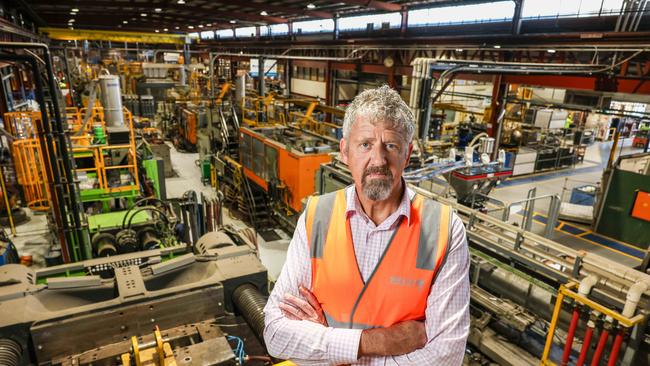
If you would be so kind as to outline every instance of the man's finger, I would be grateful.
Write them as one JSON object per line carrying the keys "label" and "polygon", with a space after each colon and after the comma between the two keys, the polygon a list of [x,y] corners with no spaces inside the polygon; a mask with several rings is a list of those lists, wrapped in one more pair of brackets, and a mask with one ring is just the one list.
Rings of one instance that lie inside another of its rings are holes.
{"label": "man's finger", "polygon": [[306,301],[290,294],[286,294],[284,298],[284,302],[290,304],[306,313],[309,317],[316,318],[318,315],[311,305]]}
{"label": "man's finger", "polygon": [[309,317],[305,312],[298,308],[297,308],[290,304],[284,303],[279,303],[278,306],[281,310],[292,315],[298,319],[298,320],[302,320],[309,319]]}
{"label": "man's finger", "polygon": [[305,297],[308,302],[312,307],[314,309],[318,312],[322,312],[322,308],[321,308],[320,304],[314,295],[309,290],[302,286],[300,286],[299,289],[300,293]]}
{"label": "man's finger", "polygon": [[291,320],[296,320],[300,321],[303,320],[284,310],[280,306],[282,314],[288,319]]}

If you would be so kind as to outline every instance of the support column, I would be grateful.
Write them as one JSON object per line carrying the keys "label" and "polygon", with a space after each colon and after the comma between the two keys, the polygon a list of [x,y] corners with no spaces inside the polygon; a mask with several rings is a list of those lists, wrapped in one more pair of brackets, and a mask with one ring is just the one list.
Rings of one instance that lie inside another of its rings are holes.
{"label": "support column", "polygon": [[[496,137],[498,128],[498,118],[500,114],[505,107],[505,98],[507,95],[507,84],[502,82],[503,78],[502,75],[497,75],[493,77],[493,87],[491,103],[491,112],[490,119],[488,123],[488,135],[491,137]],[[497,140],[497,148],[499,142]]]}
{"label": "support column", "polygon": [[265,84],[264,71],[265,73],[264,66],[264,58],[260,57],[258,63],[259,61],[258,70],[258,78],[259,76],[258,85],[258,93],[260,97],[264,97],[265,95]]}
{"label": "support column", "polygon": [[512,34],[515,35],[519,35],[521,31],[522,19],[522,12],[524,1],[525,0],[514,0],[515,6],[512,22]]}
{"label": "support column", "polygon": [[327,61],[325,72],[326,95],[325,102],[326,105],[332,105],[332,98],[333,92],[332,94],[333,89],[331,83],[332,85],[332,66],[331,68],[332,61]]}
{"label": "support column", "polygon": [[395,70],[394,65],[387,68],[387,81],[389,86],[393,89],[397,89],[397,85],[395,77]]}
{"label": "support column", "polygon": [[334,40],[338,40],[339,38],[339,17],[340,17],[338,13],[336,13],[333,18],[334,24],[333,38]]}
{"label": "support column", "polygon": [[285,90],[286,90],[285,94],[288,96],[292,95],[291,94],[291,76],[293,71],[292,67],[292,63],[290,59],[286,60],[285,68],[286,66],[285,75],[285,80],[286,86]]}
{"label": "support column", "polygon": [[400,32],[402,37],[405,37],[407,33],[408,23],[408,10],[407,6],[403,6],[401,10],[401,21]]}

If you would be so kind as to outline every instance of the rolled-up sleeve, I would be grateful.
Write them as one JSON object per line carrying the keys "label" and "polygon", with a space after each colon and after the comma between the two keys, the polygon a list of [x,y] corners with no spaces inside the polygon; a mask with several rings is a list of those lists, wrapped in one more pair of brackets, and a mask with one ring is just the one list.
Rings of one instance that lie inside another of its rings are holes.
{"label": "rolled-up sleeve", "polygon": [[305,321],[290,320],[284,316],[278,306],[285,294],[289,293],[295,296],[300,296],[298,289],[301,284],[307,288],[311,288],[311,265],[306,237],[305,218],[303,213],[299,219],[297,227],[288,249],[286,262],[264,309],[265,317],[264,339],[269,353],[274,357],[282,359],[288,359],[300,365],[333,365],[357,362],[361,330],[328,328],[316,323]]}
{"label": "rolled-up sleeve", "polygon": [[469,314],[470,292],[469,274],[470,260],[465,228],[460,218],[455,213],[452,218],[452,234],[447,258],[431,289],[427,302],[426,319],[426,327],[428,342],[423,348],[405,355],[392,357],[396,365],[422,365],[457,366],[462,364],[469,330],[470,318]]}

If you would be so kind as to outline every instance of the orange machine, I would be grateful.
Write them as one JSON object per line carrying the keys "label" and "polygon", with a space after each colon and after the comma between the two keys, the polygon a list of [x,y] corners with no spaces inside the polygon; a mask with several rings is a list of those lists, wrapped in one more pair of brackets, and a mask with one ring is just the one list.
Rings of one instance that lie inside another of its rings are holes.
{"label": "orange machine", "polygon": [[283,198],[284,203],[294,211],[299,213],[302,209],[302,200],[315,192],[314,177],[321,164],[331,161],[330,153],[336,151],[330,142],[316,135],[290,127],[276,126],[275,127],[253,128],[240,127],[240,161],[247,177],[268,192],[273,188],[284,193]]}
{"label": "orange machine", "polygon": [[178,130],[177,137],[173,139],[176,146],[189,151],[193,151],[196,149],[197,139],[197,116],[195,112],[185,107],[179,107]]}

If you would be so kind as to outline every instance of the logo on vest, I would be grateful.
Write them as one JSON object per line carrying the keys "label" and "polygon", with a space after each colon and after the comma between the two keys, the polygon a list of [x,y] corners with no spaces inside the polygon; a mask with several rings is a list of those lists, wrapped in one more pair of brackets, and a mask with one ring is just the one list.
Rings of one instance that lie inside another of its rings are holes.
{"label": "logo on vest", "polygon": [[420,279],[411,279],[399,276],[391,276],[389,280],[392,285],[407,287],[416,287],[421,290],[424,286],[424,281]]}

